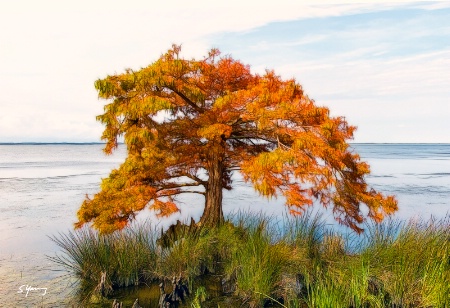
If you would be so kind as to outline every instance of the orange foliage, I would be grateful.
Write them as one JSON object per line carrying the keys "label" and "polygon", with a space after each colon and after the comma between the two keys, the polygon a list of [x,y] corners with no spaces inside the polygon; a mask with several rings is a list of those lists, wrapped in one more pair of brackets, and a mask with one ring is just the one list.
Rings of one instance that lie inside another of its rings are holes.
{"label": "orange foliage", "polygon": [[230,172],[239,169],[245,180],[252,183],[256,191],[267,197],[285,196],[291,214],[301,214],[305,208],[317,202],[326,207],[331,206],[337,220],[359,232],[364,218],[361,209],[362,204],[367,205],[369,218],[379,221],[397,210],[397,202],[393,196],[385,196],[369,188],[364,179],[370,169],[349,146],[347,141],[352,139],[355,127],[348,125],[343,117],[330,117],[328,108],[318,106],[304,94],[301,86],[294,79],[284,80],[269,70],[263,75],[251,74],[249,66],[228,56],[220,57],[220,52],[214,48],[203,60],[188,60],[180,57],[180,46],[174,46],[154,63],[137,71],[130,70],[96,81],[95,86],[101,98],[108,100],[104,113],[96,118],[106,126],[101,139],[106,140],[105,153],[111,153],[117,146],[118,137],[123,135],[129,155],[124,163],[102,182],[102,190],[91,199],[86,199],[78,212],[78,227],[89,221],[102,232],[110,232],[121,228],[141,210],[148,206],[164,217],[178,211],[175,196],[185,193],[204,194],[206,206],[222,207],[221,198],[212,198],[208,192],[231,188]]}

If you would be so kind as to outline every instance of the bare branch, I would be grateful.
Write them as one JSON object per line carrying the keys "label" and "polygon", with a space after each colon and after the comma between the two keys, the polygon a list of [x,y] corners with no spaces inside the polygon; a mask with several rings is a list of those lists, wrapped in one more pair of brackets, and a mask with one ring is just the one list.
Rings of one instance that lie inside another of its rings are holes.
{"label": "bare branch", "polygon": [[203,184],[199,183],[165,183],[167,184],[163,184],[163,185],[161,188],[157,189],[157,192],[161,192],[159,191],[174,189],[186,187],[190,187],[203,186]]}
{"label": "bare branch", "polygon": [[201,191],[185,190],[182,190],[178,191],[170,193],[166,193],[158,194],[157,198],[163,197],[167,197],[184,193],[187,193],[200,194],[204,196],[206,195],[206,193]]}
{"label": "bare branch", "polygon": [[180,175],[185,176],[199,183],[199,185],[201,185],[205,186],[207,183],[208,182],[201,179],[194,175],[187,172],[180,173],[182,174]]}
{"label": "bare branch", "polygon": [[190,106],[194,108],[197,112],[202,113],[204,112],[204,110],[198,106],[188,98],[182,93],[181,92],[176,90],[177,89],[172,89],[168,87],[171,90],[179,96]]}

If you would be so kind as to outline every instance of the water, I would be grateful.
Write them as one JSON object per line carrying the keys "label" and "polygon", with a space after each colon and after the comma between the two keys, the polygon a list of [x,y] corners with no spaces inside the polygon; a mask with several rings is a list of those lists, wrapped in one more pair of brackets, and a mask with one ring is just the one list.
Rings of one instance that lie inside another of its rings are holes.
{"label": "water", "polygon": [[[118,167],[125,157],[125,150],[121,148],[111,156],[106,156],[101,152],[102,144],[47,144],[43,145],[0,145],[0,276],[2,280],[0,287],[0,307],[63,307],[67,305],[65,298],[72,288],[70,279],[61,276],[54,264],[47,260],[46,255],[54,256],[58,252],[58,248],[48,237],[71,229],[76,219],[76,212],[87,193],[91,195],[97,191],[101,178],[106,177],[113,168]],[[355,144],[354,148],[371,166],[372,173],[368,178],[368,182],[376,189],[388,194],[395,194],[399,201],[399,210],[396,216],[402,219],[421,217],[428,218],[432,215],[436,217],[444,217],[450,210],[450,144]],[[224,213],[241,209],[256,211],[262,210],[272,215],[282,215],[285,209],[282,200],[265,200],[255,194],[250,186],[244,184],[239,176],[235,175],[235,189],[224,194]],[[201,196],[183,196],[181,208],[182,212],[160,224],[166,226],[176,219],[199,218],[203,205]],[[139,216],[154,219],[153,213],[146,211]],[[30,290],[26,296],[26,285],[40,289]]]}
{"label": "water", "polygon": [[399,203],[399,210],[395,216],[405,219],[420,217],[427,218],[432,215],[436,217],[444,217],[446,213],[450,211],[450,144],[409,144],[405,145],[389,144],[368,144],[366,145],[354,145],[357,151],[363,159],[371,165],[371,174],[368,178],[368,182],[377,190],[397,196]]}
{"label": "water", "polygon": [[[92,194],[96,192],[101,178],[106,176],[111,169],[119,165],[125,155],[123,149],[112,156],[104,156],[101,145],[55,145],[0,145],[0,276],[3,280],[0,286],[0,306],[13,307],[34,307],[38,305],[51,306],[64,306],[63,298],[71,289],[68,279],[57,279],[62,274],[54,271],[56,266],[47,260],[46,255],[54,255],[57,250],[56,245],[46,236],[68,231],[76,220],[76,211],[87,193]],[[18,289],[23,285],[30,285],[37,288],[47,288],[44,296],[44,290],[30,291],[27,296]]]}

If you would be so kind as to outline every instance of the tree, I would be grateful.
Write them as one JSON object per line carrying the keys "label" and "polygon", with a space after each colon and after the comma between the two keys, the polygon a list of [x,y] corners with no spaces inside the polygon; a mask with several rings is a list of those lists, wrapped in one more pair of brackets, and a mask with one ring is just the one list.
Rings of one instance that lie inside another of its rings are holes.
{"label": "tree", "polygon": [[[360,225],[367,217],[378,222],[397,210],[397,202],[393,196],[385,196],[366,185],[365,176],[370,173],[368,164],[361,161],[346,142],[352,138],[355,127],[349,126],[344,117],[330,117],[328,108],[317,106],[303,91],[301,86],[293,79],[285,80],[268,70],[264,75],[251,74],[249,66],[229,56],[220,56],[219,50],[213,48],[203,60],[180,58],[180,47],[175,45],[154,63],[137,71],[128,69],[122,74],[108,76],[95,82],[99,97],[108,101],[103,114],[96,118],[106,126],[101,138],[107,142],[104,151],[109,154],[118,146],[118,137],[123,136],[128,155],[123,164],[102,181],[100,192],[85,200],[78,212],[77,228],[90,221],[94,227],[105,233],[123,228],[140,211],[148,206],[163,217],[178,211],[175,196],[186,193],[202,194],[205,200],[205,207],[199,225],[214,226],[223,223],[222,190],[232,188],[231,173],[239,170],[247,182],[251,182],[256,191],[267,197],[284,196],[290,212],[295,215],[300,214],[315,201],[326,207],[331,206],[335,217],[339,222],[361,232]],[[367,215],[363,214],[362,204],[367,205]]]}

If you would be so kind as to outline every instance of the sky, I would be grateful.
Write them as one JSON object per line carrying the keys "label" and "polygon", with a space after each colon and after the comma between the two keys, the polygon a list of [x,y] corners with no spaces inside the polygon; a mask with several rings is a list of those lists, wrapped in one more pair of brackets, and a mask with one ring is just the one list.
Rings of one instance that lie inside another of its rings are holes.
{"label": "sky", "polygon": [[353,142],[394,143],[450,143],[450,1],[357,1],[334,1],[326,0],[310,1],[288,0],[266,1],[229,1],[177,0],[169,1],[65,0],[20,0],[14,1],[0,0],[0,142],[99,142],[103,127],[95,120],[95,116],[101,114],[107,101],[99,100],[93,85],[96,80],[109,74],[122,73],[126,68],[139,69],[152,63],[174,43],[182,45],[182,54],[186,57],[202,58],[213,47],[251,66],[252,72],[261,73],[270,68],[284,78],[295,78],[303,87],[307,95],[319,105],[329,107],[332,115],[345,116],[349,123],[358,127]]}

